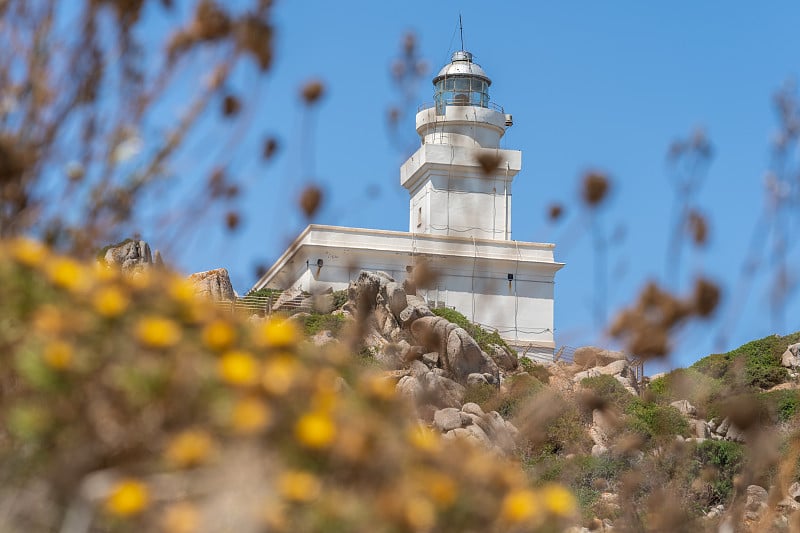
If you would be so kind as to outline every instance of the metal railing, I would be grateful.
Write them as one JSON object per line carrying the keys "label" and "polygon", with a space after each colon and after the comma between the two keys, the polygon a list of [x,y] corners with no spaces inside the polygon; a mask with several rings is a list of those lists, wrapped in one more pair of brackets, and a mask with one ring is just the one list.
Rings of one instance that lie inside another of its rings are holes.
{"label": "metal railing", "polygon": [[281,312],[290,314],[294,314],[300,312],[310,312],[313,306],[308,302],[306,298],[289,300],[281,303],[277,306],[279,298],[271,295],[269,296],[246,296],[233,301],[221,301],[216,303],[221,307],[230,309],[230,312],[245,311],[251,314],[257,314],[263,316],[269,316],[276,312]]}
{"label": "metal railing", "polygon": [[[494,110],[504,114],[504,108],[500,105],[494,102],[490,101],[486,106],[470,104],[471,103],[466,103],[446,102],[445,106],[453,106],[462,107],[467,106],[482,107]],[[417,109],[417,112],[436,107],[436,102],[426,102],[419,105]]]}

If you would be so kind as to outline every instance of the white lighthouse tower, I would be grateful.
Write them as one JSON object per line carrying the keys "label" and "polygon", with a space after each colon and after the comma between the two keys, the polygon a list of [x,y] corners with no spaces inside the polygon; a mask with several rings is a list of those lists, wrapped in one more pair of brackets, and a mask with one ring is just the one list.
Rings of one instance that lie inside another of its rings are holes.
{"label": "white lighthouse tower", "polygon": [[[511,182],[521,168],[521,151],[499,149],[500,140],[511,123],[511,115],[504,114],[502,108],[490,102],[488,90],[491,81],[481,67],[473,62],[472,54],[464,50],[453,53],[451,62],[442,68],[434,80],[434,104],[418,112],[415,125],[423,145],[401,166],[401,183],[411,194],[410,232],[508,241],[511,237]],[[487,173],[478,161],[480,156],[498,164]]]}
{"label": "white lighthouse tower", "polygon": [[310,292],[345,289],[362,269],[384,271],[400,282],[422,260],[438,274],[434,285],[418,289],[432,307],[453,307],[472,321],[497,332],[520,353],[536,358],[552,358],[555,346],[553,318],[555,273],[564,265],[554,261],[554,244],[512,241],[511,224],[511,183],[521,169],[521,151],[500,149],[500,141],[513,119],[489,99],[490,79],[468,51],[455,51],[451,60],[434,78],[434,103],[420,108],[416,116],[416,129],[422,145],[400,168],[400,182],[410,193],[409,232],[309,225],[252,288],[294,288]]}

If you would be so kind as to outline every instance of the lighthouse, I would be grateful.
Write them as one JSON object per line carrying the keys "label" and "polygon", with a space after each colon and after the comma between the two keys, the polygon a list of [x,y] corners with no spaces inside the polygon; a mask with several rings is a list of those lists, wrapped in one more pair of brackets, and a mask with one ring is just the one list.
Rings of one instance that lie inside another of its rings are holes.
{"label": "lighthouse", "polygon": [[310,224],[252,288],[297,289],[311,293],[344,289],[364,270],[384,271],[398,281],[404,280],[422,261],[437,274],[432,284],[416,288],[431,308],[451,307],[486,329],[493,330],[522,355],[537,359],[552,359],[555,347],[554,320],[555,273],[565,265],[554,260],[554,244],[513,240],[511,229],[512,182],[521,170],[521,152],[499,147],[507,128],[513,126],[512,116],[490,99],[491,80],[469,51],[459,50],[433,79],[433,103],[421,105],[416,115],[416,129],[421,145],[400,168],[400,185],[409,192],[409,228],[407,232]]}
{"label": "lighthouse", "polygon": [[[521,151],[500,149],[500,140],[512,123],[511,117],[489,98],[490,79],[468,51],[457,51],[433,80],[434,103],[421,107],[416,116],[416,128],[422,145],[401,167],[401,184],[410,192],[410,232],[508,241],[511,237],[511,182],[521,169]],[[480,160],[491,162],[491,168],[483,168]]]}

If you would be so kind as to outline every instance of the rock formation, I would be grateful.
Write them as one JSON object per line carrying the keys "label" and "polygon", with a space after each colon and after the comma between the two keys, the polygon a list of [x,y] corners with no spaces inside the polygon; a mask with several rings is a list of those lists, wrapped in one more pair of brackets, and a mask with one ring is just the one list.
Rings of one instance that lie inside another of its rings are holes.
{"label": "rock formation", "polygon": [[231,283],[227,269],[222,268],[191,274],[188,279],[194,285],[196,293],[216,301],[232,301],[237,297]]}

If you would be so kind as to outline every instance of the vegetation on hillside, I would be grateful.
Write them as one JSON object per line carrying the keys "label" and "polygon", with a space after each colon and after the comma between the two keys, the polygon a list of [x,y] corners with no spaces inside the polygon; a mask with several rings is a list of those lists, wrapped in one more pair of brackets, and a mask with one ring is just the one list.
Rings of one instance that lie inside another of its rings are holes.
{"label": "vegetation on hillside", "polygon": [[499,346],[507,350],[512,351],[507,344],[501,337],[497,331],[489,331],[478,325],[471,322],[461,313],[453,309],[445,307],[432,309],[430,310],[437,316],[442,317],[464,329],[476,341],[483,351],[489,353],[493,352],[492,345]]}

